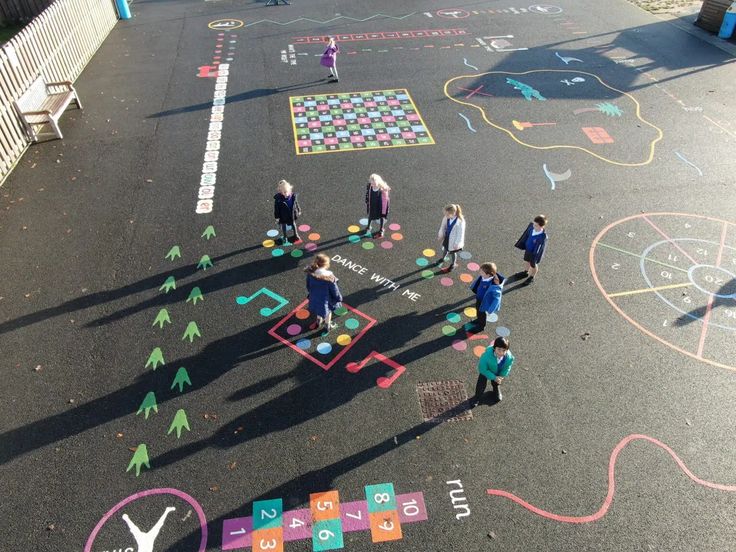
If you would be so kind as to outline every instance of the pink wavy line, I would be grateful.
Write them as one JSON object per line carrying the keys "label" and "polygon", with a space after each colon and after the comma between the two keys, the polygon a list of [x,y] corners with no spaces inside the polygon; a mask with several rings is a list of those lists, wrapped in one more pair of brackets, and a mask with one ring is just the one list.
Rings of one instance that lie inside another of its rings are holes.
{"label": "pink wavy line", "polygon": [[615,492],[615,465],[618,455],[627,444],[635,440],[646,440],[665,450],[675,461],[682,471],[694,482],[705,487],[723,491],[736,492],[736,485],[724,485],[703,480],[694,475],[672,449],[665,444],[654,438],[640,434],[632,434],[621,440],[611,453],[608,470],[608,492],[601,508],[592,515],[584,516],[566,516],[552,513],[532,505],[513,494],[499,489],[488,489],[487,494],[504,497],[515,502],[530,511],[542,517],[565,523],[587,523],[599,520],[606,514],[613,500]]}

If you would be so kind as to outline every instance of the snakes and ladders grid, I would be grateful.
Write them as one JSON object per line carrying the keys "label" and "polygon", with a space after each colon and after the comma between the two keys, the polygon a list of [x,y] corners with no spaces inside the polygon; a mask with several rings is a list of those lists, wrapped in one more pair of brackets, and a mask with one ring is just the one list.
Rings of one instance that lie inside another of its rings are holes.
{"label": "snakes and ladders grid", "polygon": [[435,143],[410,95],[406,89],[387,90],[290,97],[290,104],[297,155],[311,154],[411,146],[430,145]]}

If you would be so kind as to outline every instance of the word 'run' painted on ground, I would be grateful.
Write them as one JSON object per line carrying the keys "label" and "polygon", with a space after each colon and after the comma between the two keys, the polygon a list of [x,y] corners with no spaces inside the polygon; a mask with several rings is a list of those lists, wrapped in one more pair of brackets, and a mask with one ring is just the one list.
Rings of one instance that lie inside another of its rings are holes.
{"label": "word 'run' painted on ground", "polygon": [[290,97],[290,107],[297,155],[411,146],[430,145],[435,143],[411,97],[406,89]]}
{"label": "word 'run' painted on ground", "polygon": [[403,539],[402,524],[426,521],[428,517],[422,492],[418,492],[396,496],[392,483],[365,486],[366,500],[345,503],[341,503],[338,490],[310,494],[310,508],[283,512],[283,499],[276,499],[253,502],[253,517],[226,519],[223,523],[222,550],[232,550],[252,547],[254,552],[283,550],[283,542],[312,539],[312,548],[315,552],[340,549],[344,547],[343,533],[370,530],[372,542],[377,543]]}

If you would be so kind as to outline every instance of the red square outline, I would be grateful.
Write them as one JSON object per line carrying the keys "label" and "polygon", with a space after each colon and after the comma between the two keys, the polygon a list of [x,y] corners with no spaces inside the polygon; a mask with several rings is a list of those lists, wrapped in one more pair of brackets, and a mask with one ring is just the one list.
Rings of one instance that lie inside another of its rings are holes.
{"label": "red square outline", "polygon": [[351,343],[345,346],[327,365],[320,361],[309,353],[301,349],[292,343],[276,333],[276,330],[289,320],[296,312],[304,307],[308,302],[306,298],[303,302],[296,307],[273,327],[268,330],[268,334],[319,366],[326,371],[328,370],[349,351],[356,342],[373,326],[378,322],[375,319],[356,309],[344,303],[344,307],[370,321],[352,340]]}

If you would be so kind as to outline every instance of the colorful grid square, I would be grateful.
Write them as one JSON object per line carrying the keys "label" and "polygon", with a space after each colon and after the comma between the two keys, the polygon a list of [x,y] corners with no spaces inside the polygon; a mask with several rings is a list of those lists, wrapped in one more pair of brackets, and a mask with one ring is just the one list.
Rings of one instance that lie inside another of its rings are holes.
{"label": "colorful grid square", "polygon": [[383,483],[385,484],[369,485],[365,487],[365,492],[368,505],[368,509],[369,513],[390,511],[397,508],[393,483]]}
{"label": "colorful grid square", "polygon": [[270,529],[281,527],[282,523],[283,505],[282,499],[271,499],[273,500],[255,501],[253,504],[253,530]]}
{"label": "colorful grid square", "polygon": [[[435,142],[407,90],[397,89],[312,96],[290,96],[290,110],[297,155],[424,145],[431,145]],[[368,141],[362,138],[368,135],[376,137]]]}
{"label": "colorful grid square", "polygon": [[312,540],[314,552],[319,552],[323,551],[340,549],[344,547],[342,526],[339,518],[314,522]]}

